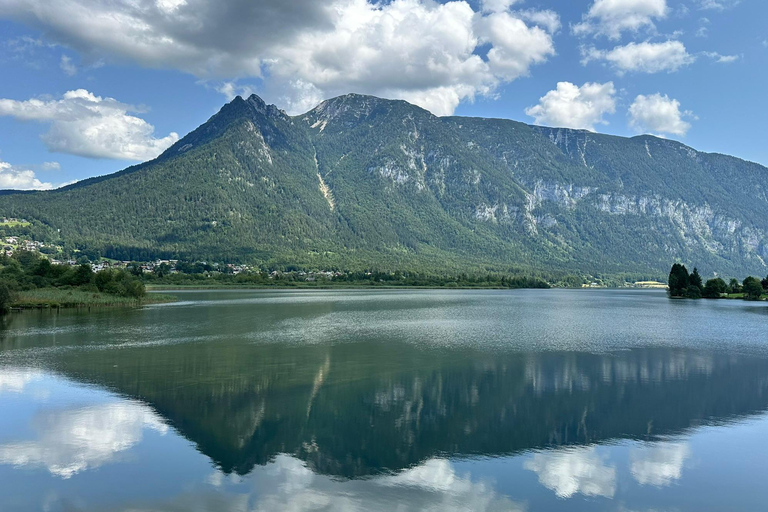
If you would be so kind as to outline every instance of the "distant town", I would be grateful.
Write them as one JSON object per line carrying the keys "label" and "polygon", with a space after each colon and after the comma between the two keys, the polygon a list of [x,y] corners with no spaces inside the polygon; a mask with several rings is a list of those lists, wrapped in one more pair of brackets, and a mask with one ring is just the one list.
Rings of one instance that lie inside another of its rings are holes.
{"label": "distant town", "polygon": [[[3,237],[3,254],[9,257],[20,251],[38,253],[49,260],[52,265],[65,265],[73,267],[85,264],[89,264],[93,272],[100,272],[104,270],[126,270],[135,275],[145,276],[151,280],[163,279],[177,274],[201,277],[236,276],[250,280],[247,276],[257,276],[262,280],[284,282],[324,282],[339,281],[344,282],[370,280],[385,284],[392,284],[406,280],[409,273],[393,272],[383,273],[367,271],[363,272],[347,272],[335,270],[265,270],[252,265],[201,261],[189,262],[173,259],[157,259],[153,261],[142,262],[101,258],[93,260],[84,255],[78,256],[76,252],[65,259],[61,256],[64,251],[62,246],[37,240],[28,235],[15,235]],[[597,280],[569,277],[554,285],[562,287],[602,288],[617,286],[616,284]],[[639,281],[637,282],[626,282],[620,285],[624,287],[666,289],[666,283],[655,281]],[[0,228],[4,227],[8,228],[29,226],[30,222],[24,219],[0,217]],[[460,285],[471,286],[478,284],[496,284],[493,278],[490,283],[479,280],[470,279]],[[438,284],[432,281],[423,283],[417,278],[417,284]],[[503,288],[508,286],[499,279],[498,285]]]}

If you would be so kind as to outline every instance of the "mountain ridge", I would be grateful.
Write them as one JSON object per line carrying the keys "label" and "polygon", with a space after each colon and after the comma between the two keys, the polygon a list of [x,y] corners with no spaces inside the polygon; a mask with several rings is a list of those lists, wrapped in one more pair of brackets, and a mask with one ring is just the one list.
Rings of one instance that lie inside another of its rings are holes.
{"label": "mountain ridge", "polygon": [[628,138],[579,130],[536,126],[505,119],[449,116],[440,118],[405,101],[350,94],[326,100],[304,114],[292,116],[256,96],[237,97],[154,160],[52,191],[22,194],[5,191],[0,198],[0,214],[34,219],[40,233],[107,256],[130,260],[159,255],[205,259],[249,261],[265,266],[456,270],[464,267],[477,269],[578,271],[592,274],[634,271],[660,276],[671,260],[679,260],[708,270],[734,274],[764,270],[768,259],[768,168],[724,154],[699,152],[679,142],[645,135]]}

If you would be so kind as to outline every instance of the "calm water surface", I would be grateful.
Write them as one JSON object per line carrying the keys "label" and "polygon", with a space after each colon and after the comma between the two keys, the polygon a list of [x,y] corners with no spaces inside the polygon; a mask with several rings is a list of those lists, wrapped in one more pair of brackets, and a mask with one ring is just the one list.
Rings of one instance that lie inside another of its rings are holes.
{"label": "calm water surface", "polygon": [[768,305],[735,301],[669,301],[661,291],[267,291],[179,292],[181,302],[132,310],[32,312],[7,316],[0,327],[0,511],[243,511],[364,510],[591,511],[763,511],[768,509]]}

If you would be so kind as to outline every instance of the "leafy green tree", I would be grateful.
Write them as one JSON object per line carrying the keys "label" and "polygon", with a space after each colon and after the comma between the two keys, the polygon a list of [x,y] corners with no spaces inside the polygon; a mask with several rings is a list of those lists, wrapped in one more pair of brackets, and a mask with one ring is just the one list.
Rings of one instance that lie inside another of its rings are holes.
{"label": "leafy green tree", "polygon": [[741,293],[742,291],[742,287],[738,280],[734,278],[732,278],[729,283],[727,293]]}
{"label": "leafy green tree", "polygon": [[684,292],[683,296],[690,299],[702,299],[702,293],[701,288],[690,284]]}
{"label": "leafy green tree", "polygon": [[93,276],[93,272],[90,264],[80,264],[76,269],[72,280],[72,284],[76,286],[84,285],[90,283]]}
{"label": "leafy green tree", "polygon": [[722,294],[726,293],[728,286],[723,279],[719,278],[714,278],[707,281],[704,287],[702,295],[706,298],[721,298]]}
{"label": "leafy green tree", "polygon": [[765,292],[768,293],[768,276],[766,276],[766,278],[761,281],[761,284]]}
{"label": "leafy green tree", "polygon": [[39,276],[43,277],[47,277],[51,272],[51,268],[52,266],[50,262],[47,258],[40,258],[38,262],[33,271],[33,274]]}
{"label": "leafy green tree", "polygon": [[763,288],[760,280],[754,277],[750,276],[745,279],[743,283],[743,291],[745,295],[745,299],[750,300],[759,300],[763,292]]}
{"label": "leafy green tree", "polygon": [[161,264],[157,266],[153,269],[153,273],[159,278],[162,278],[170,274],[171,266],[166,263],[161,263]]}
{"label": "leafy green tree", "polygon": [[36,252],[21,250],[23,251],[17,251],[13,256],[20,264],[25,270],[33,268],[38,262],[39,257]]}
{"label": "leafy green tree", "polygon": [[105,292],[106,289],[109,283],[113,281],[113,271],[109,270],[102,270],[95,275],[94,282],[96,286],[100,292]]}

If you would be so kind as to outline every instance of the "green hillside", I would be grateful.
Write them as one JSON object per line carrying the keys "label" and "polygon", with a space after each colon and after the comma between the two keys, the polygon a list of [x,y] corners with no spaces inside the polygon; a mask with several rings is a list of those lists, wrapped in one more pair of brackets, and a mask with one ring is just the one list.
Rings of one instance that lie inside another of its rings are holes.
{"label": "green hillside", "polygon": [[679,143],[648,136],[623,138],[576,130],[535,127],[507,120],[435,116],[409,103],[350,94],[326,101],[305,115],[291,117],[257,97],[238,98],[154,160],[108,176],[87,180],[56,191],[0,194],[0,216],[28,219],[37,236],[117,259],[180,258],[252,263],[260,265],[350,269],[529,270],[599,273],[643,272],[663,276],[672,261],[695,262],[707,272],[764,275],[768,258],[768,168],[727,156],[701,153]]}

